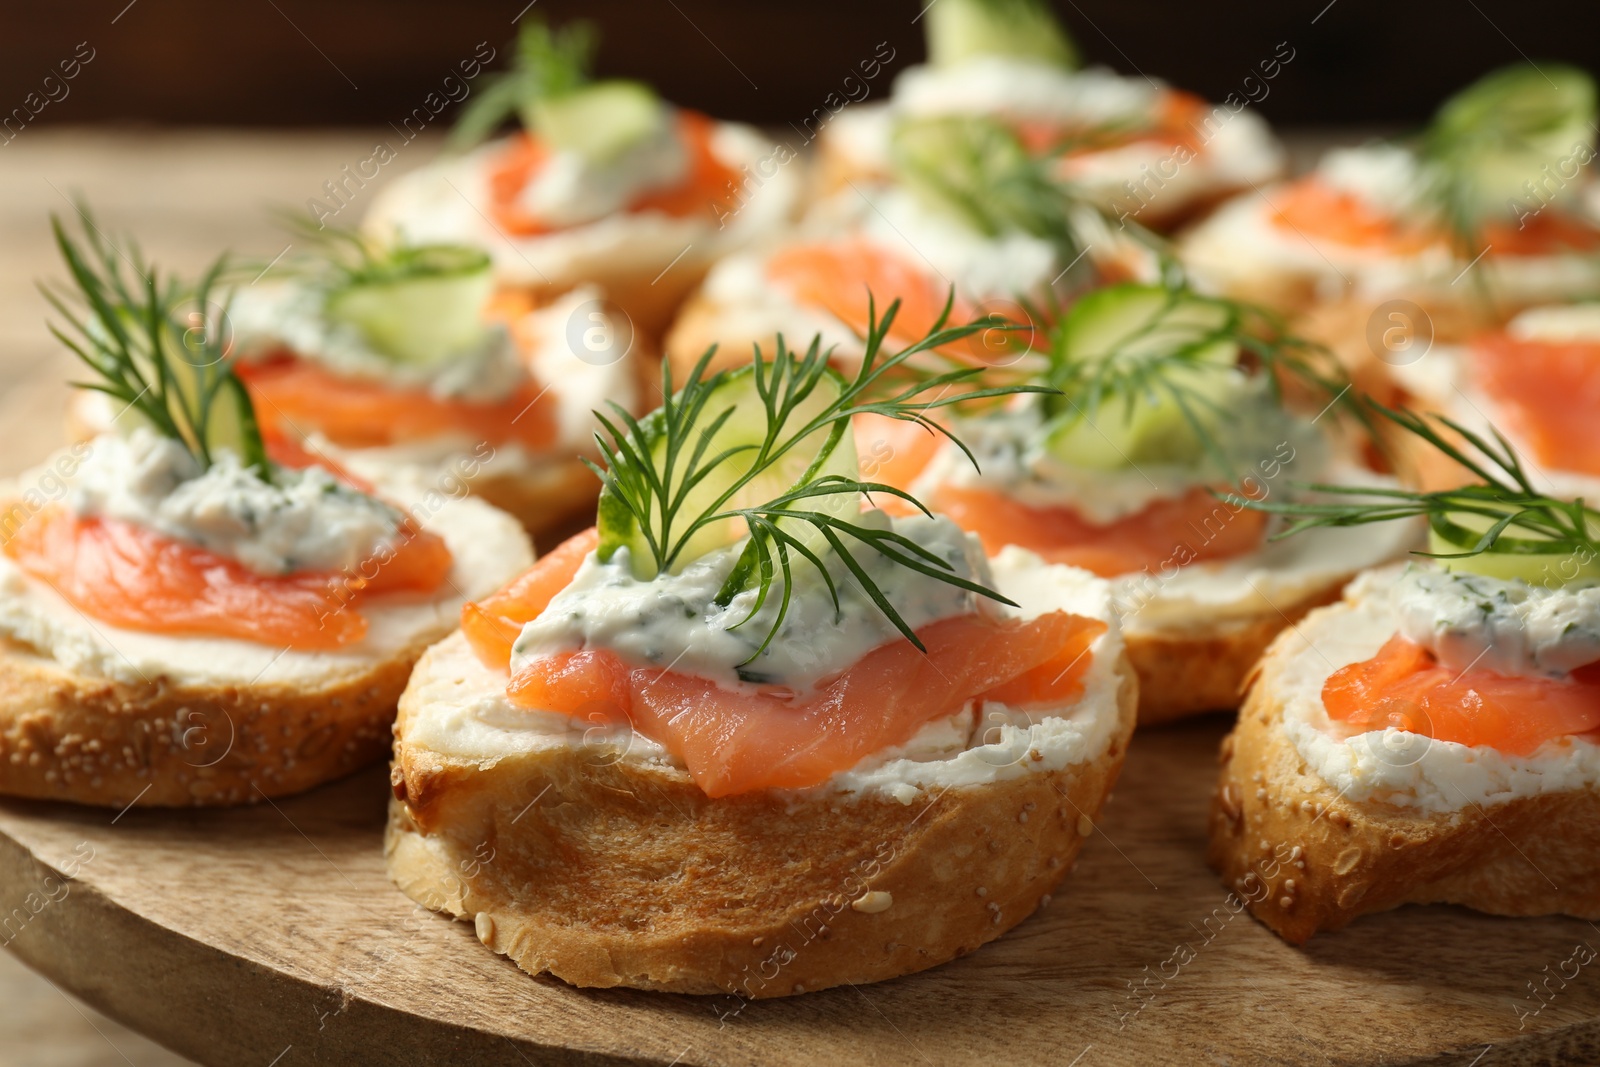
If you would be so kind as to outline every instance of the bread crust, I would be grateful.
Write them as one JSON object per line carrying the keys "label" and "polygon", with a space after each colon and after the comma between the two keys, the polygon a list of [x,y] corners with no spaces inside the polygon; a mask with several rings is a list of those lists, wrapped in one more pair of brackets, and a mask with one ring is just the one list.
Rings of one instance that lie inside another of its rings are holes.
{"label": "bread crust", "polygon": [[1220,624],[1201,619],[1188,629],[1144,630],[1129,624],[1123,632],[1126,651],[1139,679],[1139,726],[1158,725],[1199,714],[1238,707],[1246,683],[1259,658],[1279,633],[1315,608],[1336,601],[1352,575],[1346,575],[1281,611],[1275,610]]}
{"label": "bread crust", "polygon": [[472,494],[518,519],[541,552],[557,544],[567,535],[592,524],[601,483],[579,459],[570,459],[534,471],[474,477],[468,481]]}
{"label": "bread crust", "polygon": [[[1294,323],[1297,334],[1321,343],[1331,349],[1350,375],[1355,388],[1390,406],[1408,399],[1392,373],[1398,362],[1429,358],[1419,339],[1431,336],[1431,345],[1457,344],[1509,320],[1511,310],[1497,306],[1494,314],[1481,303],[1442,299],[1438,294],[1400,292],[1382,295],[1354,294],[1310,308]],[[1418,341],[1419,347],[1389,351],[1383,347],[1381,329],[1377,346],[1369,343],[1369,326],[1381,307],[1397,301],[1412,303],[1427,319],[1414,322],[1415,312],[1401,308],[1401,320],[1384,319],[1380,326],[1401,328]]]}
{"label": "bread crust", "polygon": [[22,644],[0,640],[0,794],[119,807],[133,804],[168,807],[234,805],[299,792],[371,764],[384,753],[395,706],[424,643],[358,671],[310,685],[193,686],[175,684],[163,676],[134,684],[74,674]]}
{"label": "bread crust", "polygon": [[1068,872],[1120,769],[1133,725],[1136,685],[1125,661],[1119,665],[1117,723],[1109,747],[1093,759],[1056,771],[1032,771],[990,784],[919,793],[911,802],[815,790],[707,798],[684,771],[659,762],[599,759],[581,746],[544,747],[477,763],[448,758],[407,741],[405,723],[427,710],[403,695],[392,776],[396,794],[386,838],[389,872],[401,889],[423,905],[473,923],[482,942],[534,975],[545,971],[575,985],[726,995],[730,1012],[747,1000],[891,978],[945,962],[1001,935],[1034,911]]}
{"label": "bread crust", "polygon": [[1277,695],[1277,676],[1296,647],[1285,634],[1267,651],[1234,730],[1222,743],[1220,780],[1211,805],[1208,859],[1226,883],[1245,899],[1254,915],[1288,942],[1300,945],[1319,931],[1336,930],[1357,917],[1411,903],[1451,903],[1506,917],[1563,914],[1600,919],[1600,888],[1594,880],[1595,856],[1600,854],[1600,791],[1582,790],[1520,798],[1485,809],[1470,803],[1458,811],[1426,814],[1377,802],[1350,800],[1308,770],[1283,726],[1284,705]]}
{"label": "bread crust", "polygon": [[[609,303],[628,317],[640,341],[652,351],[660,351],[660,342],[687,297],[698,288],[710,268],[712,259],[697,255],[688,255],[663,269],[661,265],[593,267],[586,274],[581,284],[598,286]],[[547,305],[578,286],[574,285],[502,285],[504,289],[528,294],[536,307]]]}

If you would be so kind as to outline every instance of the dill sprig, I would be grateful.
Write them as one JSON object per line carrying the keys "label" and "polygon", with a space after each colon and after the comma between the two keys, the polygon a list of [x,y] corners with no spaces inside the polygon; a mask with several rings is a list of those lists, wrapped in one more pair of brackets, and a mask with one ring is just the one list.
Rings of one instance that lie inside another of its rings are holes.
{"label": "dill sprig", "polygon": [[293,209],[283,208],[273,212],[283,227],[308,249],[282,261],[279,270],[286,275],[311,281],[331,291],[361,285],[380,285],[425,278],[489,271],[492,259],[481,248],[449,243],[412,243],[400,232],[387,242],[359,230],[320,223]]}
{"label": "dill sprig", "polygon": [[226,255],[215,261],[192,287],[169,274],[163,279],[131,240],[120,251],[103,234],[84,205],[77,206],[83,232],[81,244],[68,234],[59,217],[51,216],[56,243],[72,279],[72,287],[40,284],[41,291],[72,332],[50,323],[51,332],[97,375],[97,380],[72,383],[111,396],[142,417],[159,433],[182,443],[202,466],[210,467],[220,438],[239,451],[244,464],[270,479],[270,466],[250,398],[228,359],[226,332],[227,307],[215,304],[211,296],[229,269]]}
{"label": "dill sprig", "polygon": [[[1554,553],[1584,550],[1600,556],[1600,542],[1593,532],[1600,527],[1600,513],[1578,500],[1565,500],[1536,490],[1513,445],[1492,426],[1493,442],[1443,414],[1427,416],[1365,400],[1377,414],[1428,443],[1477,478],[1477,483],[1444,490],[1426,491],[1312,483],[1293,486],[1299,490],[1337,498],[1330,500],[1257,501],[1235,496],[1226,497],[1231,503],[1293,520],[1273,537],[1278,540],[1317,527],[1349,527],[1426,516],[1437,531],[1450,533],[1454,542],[1478,534],[1470,547],[1458,552],[1415,552],[1432,558],[1457,559],[1498,551]],[[1489,521],[1482,532],[1461,527],[1460,518],[1472,515]],[[1517,529],[1533,536],[1530,542],[1501,537]],[[1458,444],[1429,422],[1430,418],[1458,436],[1464,444]]]}
{"label": "dill sprig", "polygon": [[1485,226],[1493,217],[1510,218],[1525,189],[1538,185],[1541,169],[1574,151],[1582,140],[1592,151],[1597,89],[1587,72],[1561,64],[1546,64],[1542,69],[1531,64],[1506,67],[1483,77],[1446,101],[1417,140],[1417,153],[1424,166],[1420,192],[1446,226],[1458,255],[1471,259],[1483,251]]}
{"label": "dill sprig", "polygon": [[[1334,354],[1323,345],[1291,333],[1283,319],[1270,310],[1239,301],[1199,295],[1178,280],[1169,278],[1164,286],[1166,303],[1139,326],[1102,352],[1086,358],[1069,350],[1068,320],[1058,320],[1053,330],[1043,382],[1060,396],[1047,399],[1047,408],[1063,421],[1094,420],[1105,410],[1131,420],[1137,405],[1171,401],[1207,457],[1231,477],[1235,459],[1220,439],[1237,421],[1236,397],[1211,388],[1221,377],[1247,369],[1234,360],[1217,360],[1218,349],[1240,350],[1253,372],[1264,377],[1274,405],[1285,405],[1285,382],[1299,383],[1321,402],[1367,421],[1359,405],[1353,402],[1352,382]],[[1211,323],[1189,313],[1198,308],[1214,312]]]}
{"label": "dill sprig", "polygon": [[511,69],[488,77],[475,98],[464,108],[450,136],[449,148],[460,151],[482,142],[507,118],[525,113],[536,101],[564,95],[589,83],[597,38],[593,25],[585,21],[572,21],[554,30],[536,16],[524,19],[515,45]]}
{"label": "dill sprig", "polygon": [[[906,378],[893,375],[911,359],[995,325],[987,320],[959,326],[947,326],[951,301],[923,339],[892,353],[884,348],[901,302],[893,301],[880,318],[869,293],[869,323],[862,359],[848,380],[830,365],[830,354],[816,337],[803,353],[790,349],[780,335],[770,361],[757,348],[751,370],[759,405],[760,440],[712,450],[719,432],[734,416],[749,417],[732,406],[716,411],[713,398],[737,370],[706,374],[716,350],[713,345],[677,387],[669,363],[663,363],[663,406],[643,421],[613,402],[610,416],[595,412],[604,432],[595,435],[605,466],[584,460],[602,481],[601,518],[632,525],[649,556],[649,569],[658,574],[686,562],[696,535],[720,524],[742,524],[749,539],[717,598],[724,606],[747,587],[758,593],[746,622],[767,603],[779,574],[784,581],[771,629],[752,659],[770,646],[787,614],[797,557],[821,574],[837,611],[840,593],[819,550],[824,543],[894,626],[920,650],[924,646],[854,553],[870,549],[894,564],[990,599],[1011,603],[995,591],[955,574],[951,565],[898,532],[865,526],[847,517],[863,494],[881,493],[898,498],[929,514],[920,502],[899,488],[823,470],[858,414],[872,413],[915,423],[954,442],[972,460],[968,447],[928,413],[955,403],[1015,393],[1044,391],[1042,385],[966,389],[983,368],[963,367]],[[791,487],[768,499],[740,504],[756,482],[795,453],[802,458],[814,451],[815,456]],[[694,491],[724,478],[722,489],[700,507]],[[837,393],[807,414],[806,404],[826,398],[830,389]]]}

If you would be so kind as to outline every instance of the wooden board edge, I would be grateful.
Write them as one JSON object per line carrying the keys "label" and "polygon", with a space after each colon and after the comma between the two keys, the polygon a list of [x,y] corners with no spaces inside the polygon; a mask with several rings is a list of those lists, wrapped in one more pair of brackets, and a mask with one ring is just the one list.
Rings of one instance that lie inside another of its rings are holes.
{"label": "wooden board edge", "polygon": [[19,929],[7,932],[7,948],[32,969],[102,1013],[178,1053],[203,1064],[274,1063],[281,1067],[305,1063],[381,1063],[399,1065],[504,1065],[510,1048],[532,1063],[577,1067],[659,1067],[659,1061],[539,1044],[398,1010],[229,953],[159,925],[116,902],[95,886],[39,860],[21,843],[0,831],[0,901],[26,901],[31,894],[47,902]]}

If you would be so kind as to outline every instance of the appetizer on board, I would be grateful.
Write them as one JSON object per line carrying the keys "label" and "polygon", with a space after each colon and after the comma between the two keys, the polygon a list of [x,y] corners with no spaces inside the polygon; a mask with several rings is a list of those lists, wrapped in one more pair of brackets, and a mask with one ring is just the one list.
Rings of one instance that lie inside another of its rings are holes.
{"label": "appetizer on board", "polygon": [[[931,328],[948,306],[956,321],[972,321],[989,314],[1042,328],[1077,293],[1108,278],[1157,277],[1166,254],[1164,242],[1136,224],[1121,227],[1029,151],[1020,135],[992,116],[935,117],[901,123],[893,139],[894,182],[858,185],[817,206],[789,239],[764,249],[731,255],[717,264],[681,313],[666,341],[666,354],[681,377],[713,343],[719,346],[719,366],[744,361],[757,349],[770,352],[778,336],[820,338],[846,364],[859,357],[873,306],[870,295],[901,301],[896,338],[908,344]],[[1027,339],[987,329],[951,349],[971,362],[1008,361]]]}
{"label": "appetizer on board", "polygon": [[160,277],[127,245],[118,251],[86,217],[82,244],[55,228],[77,292],[47,290],[66,324],[55,332],[88,366],[94,388],[128,409],[115,431],[80,442],[0,491],[0,793],[124,807],[237,804],[300,791],[370,763],[384,753],[398,697],[419,654],[454,628],[462,602],[495,589],[532,559],[527,537],[514,519],[481,502],[413,484],[382,492],[286,442],[262,438],[248,393],[226,357],[222,320],[212,301],[219,263],[194,290]]}
{"label": "appetizer on board", "polygon": [[1000,120],[1061,177],[1072,182],[1110,214],[1162,232],[1236,192],[1273,180],[1283,172],[1285,153],[1250,103],[1270,92],[1270,82],[1294,56],[1294,49],[1282,42],[1246,80],[1246,88],[1217,106],[1142,76],[1124,77],[1103,68],[1080,69],[1077,51],[1045,2],[1034,0],[941,0],[924,10],[929,62],[900,72],[887,101],[852,103],[820,125],[818,140],[822,186],[828,192],[890,175],[896,127],[906,122],[953,116],[984,116]]}
{"label": "appetizer on board", "polygon": [[383,241],[397,232],[415,243],[464,243],[488,250],[500,285],[534,294],[539,302],[583,284],[597,284],[628,314],[639,333],[655,344],[681,301],[717,257],[782,229],[798,205],[802,180],[791,153],[754,129],[667,104],[647,84],[617,79],[594,81],[589,72],[595,37],[586,23],[572,23],[554,31],[535,16],[524,18],[512,68],[470,104],[458,127],[457,148],[467,148],[490,134],[507,116],[520,120],[521,130],[399,177],[380,192],[364,225]]}
{"label": "appetizer on board", "polygon": [[1125,658],[1106,582],[1013,548],[992,557],[948,520],[919,512],[896,518],[868,505],[866,490],[916,506],[906,494],[861,480],[849,421],[863,410],[917,422],[949,403],[948,387],[970,385],[973,370],[903,381],[915,356],[974,330],[940,328],[902,349],[891,345],[895,305],[871,325],[860,366],[847,378],[831,368],[818,345],[711,375],[702,361],[677,390],[668,370],[663,407],[637,422],[618,409],[604,417],[606,464],[596,529],[572,539],[500,591],[463,609],[463,629],[425,654],[400,705],[387,850],[391,877],[416,901],[474,923],[481,941],[525,969],[584,986],[623,986],[754,999],[884,979],[938,965],[1001,935],[1040,906],[1071,866],[1119,771],[1133,724],[1136,684]]}
{"label": "appetizer on board", "polygon": [[[1085,295],[1031,353],[989,374],[1019,375],[1053,391],[1021,394],[1006,402],[954,407],[948,425],[973,455],[917,426],[867,416],[857,422],[858,448],[876,480],[907,488],[931,508],[978,535],[991,554],[1013,544],[1053,561],[1084,567],[1111,580],[1129,656],[1140,678],[1140,723],[1146,724],[1237,705],[1246,674],[1273,637],[1305,612],[1334,598],[1355,573],[1405,553],[1408,532],[1394,527],[1321,533],[1287,543],[1269,543],[1267,518],[1225,498],[1229,489],[1252,499],[1271,499],[1289,480],[1376,481],[1334,430],[1347,388],[1328,354],[1286,335],[1258,311],[1181,287],[1123,283]],[[1286,403],[1295,390],[1311,402],[1305,414]]]}
{"label": "appetizer on board", "polygon": [[1548,63],[1507,68],[1487,75],[1443,104],[1426,130],[1412,141],[1331,150],[1309,175],[1233,199],[1188,233],[1180,243],[1180,256],[1200,285],[1291,312],[1321,304],[1329,323],[1316,333],[1332,341],[1346,333],[1364,350],[1367,319],[1376,304],[1390,297],[1408,297],[1427,311],[1438,336],[1457,337],[1522,307],[1592,292],[1600,285],[1600,216],[1588,163],[1595,155],[1596,96],[1593,78],[1579,69]]}
{"label": "appetizer on board", "polygon": [[[228,292],[227,355],[249,391],[262,433],[269,441],[284,440],[355,474],[380,483],[399,478],[458,491],[463,488],[517,517],[535,538],[565,536],[593,507],[596,489],[579,456],[593,452],[591,409],[606,398],[633,408],[641,391],[639,368],[648,361],[619,313],[592,287],[579,287],[536,308],[522,294],[495,297],[486,254],[458,245],[381,246],[347,231],[308,231],[300,239],[320,242],[320,251],[286,263],[281,280],[266,272]],[[121,404],[101,392],[75,396],[68,421],[79,438],[108,431]]]}
{"label": "appetizer on board", "polygon": [[1453,903],[1500,915],[1564,914],[1600,919],[1600,748],[1594,734],[1600,715],[1600,512],[1536,489],[1512,448],[1457,424],[1384,408],[1385,416],[1476,472],[1477,480],[1452,490],[1367,492],[1331,486],[1332,500],[1258,505],[1296,518],[1290,534],[1306,528],[1350,528],[1426,515],[1433,558],[1367,572],[1350,585],[1342,602],[1314,611],[1276,641],[1263,659],[1234,732],[1224,741],[1221,779],[1212,810],[1210,860],[1261,921],[1293,944],[1362,916],[1408,903]]}

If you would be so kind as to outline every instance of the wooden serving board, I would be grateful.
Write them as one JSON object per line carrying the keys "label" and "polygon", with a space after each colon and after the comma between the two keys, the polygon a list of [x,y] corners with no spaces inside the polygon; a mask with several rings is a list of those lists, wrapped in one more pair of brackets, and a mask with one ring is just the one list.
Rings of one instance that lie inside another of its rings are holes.
{"label": "wooden serving board", "polygon": [[387,882],[380,850],[387,781],[378,768],[276,805],[217,812],[110,811],[19,801],[0,803],[0,902],[39,902],[10,945],[24,960],[106,1013],[205,1064],[763,1064],[1268,1064],[1514,1064],[1600,1061],[1600,969],[1580,946],[1600,945],[1600,930],[1578,919],[1502,920],[1448,907],[1414,907],[1366,919],[1296,950],[1229,905],[1224,888],[1203,862],[1205,814],[1224,722],[1214,719],[1138,735],[1114,802],[1054,901],[1003,939],[951,964],[895,981],[743,1005],[728,999],[580,989],[528,976],[478,943],[470,927],[418,909]]}
{"label": "wooden serving board", "polygon": [[[1600,965],[1575,966],[1600,940],[1600,930],[1579,920],[1500,920],[1448,908],[1413,908],[1367,919],[1296,951],[1229,906],[1224,888],[1201,860],[1221,719],[1138,735],[1115,801],[1051,906],[1000,941],[950,965],[892,982],[751,1004],[723,1020],[731,1002],[620,991],[581,991],[526,975],[479,945],[469,927],[421,911],[387,883],[379,848],[387,781],[379,768],[276,805],[224,812],[118,812],[22,802],[0,802],[0,944],[97,1007],[205,1064],[289,1067],[305,1064],[958,1064],[1433,1063],[1469,1067],[1550,1062],[1600,1063]],[[45,220],[83,191],[114,230],[139,232],[156,260],[192,271],[223,246],[269,258],[284,246],[260,206],[302,203],[344,164],[364,158],[384,131],[314,134],[30,129],[9,148],[0,181],[0,452],[0,469],[11,473],[56,448],[72,359],[49,337],[33,279],[58,273]],[[396,174],[431,157],[433,142],[406,147]],[[20,1039],[15,1028],[0,1025],[0,1061]],[[52,993],[34,1006],[80,1019]]]}

